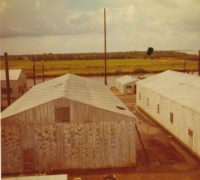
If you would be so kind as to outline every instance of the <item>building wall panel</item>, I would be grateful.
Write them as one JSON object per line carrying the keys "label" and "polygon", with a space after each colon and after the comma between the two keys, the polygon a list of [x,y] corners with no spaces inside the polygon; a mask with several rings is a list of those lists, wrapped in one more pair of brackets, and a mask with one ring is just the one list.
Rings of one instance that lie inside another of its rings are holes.
{"label": "building wall panel", "polygon": [[[142,85],[138,84],[137,87],[137,93],[136,97],[137,105],[152,117],[160,124],[186,145],[192,151],[200,157],[200,147],[199,143],[200,133],[200,114],[189,109],[155,92],[142,86]],[[159,116],[156,112],[156,104],[159,103],[160,105],[160,111]],[[188,134],[188,129],[194,130],[193,131],[193,138],[192,140]],[[173,123],[170,122],[170,112],[174,113],[173,114],[174,120],[173,118]],[[149,98],[149,106],[147,106],[147,98]],[[139,93],[141,93],[141,101],[139,98]]]}
{"label": "building wall panel", "polygon": [[1,130],[1,134],[2,152],[2,172],[12,173],[15,172],[19,172],[22,170],[22,166],[21,161],[22,161],[21,150],[21,140],[19,128],[18,126],[10,125],[8,126],[2,126]]}
{"label": "building wall panel", "polygon": [[[133,117],[97,108],[90,105],[82,104],[78,102],[65,100],[66,99],[58,99],[58,100],[46,103],[34,108],[15,115],[9,118],[3,119],[2,123],[2,127],[7,126],[8,128],[12,127],[20,129],[20,131],[15,130],[14,132],[19,133],[15,136],[18,137],[17,144],[19,155],[20,158],[14,161],[15,165],[20,172],[24,172],[23,151],[32,152],[33,160],[35,162],[30,162],[30,165],[33,171],[44,171],[68,169],[103,168],[134,166],[136,161],[135,133],[135,129]],[[69,106],[70,104],[70,122],[55,122],[55,106]],[[8,163],[10,158],[16,154],[12,154],[4,157],[7,159],[3,161],[3,173],[9,173],[19,171]],[[16,148],[12,145],[6,144],[3,142],[2,150],[3,154],[7,152],[6,148],[10,148],[14,152]],[[1,134],[5,134],[6,138],[10,138],[7,132]]]}
{"label": "building wall panel", "polygon": [[[21,73],[19,79],[15,80],[10,80],[10,88],[12,89],[11,98],[11,102],[13,102],[21,96],[27,91],[26,81],[26,77],[24,73]],[[2,93],[4,94],[1,94],[1,105],[2,107],[6,107],[7,105],[7,97],[6,93]],[[6,88],[6,82],[7,81],[3,80],[1,82],[1,88]],[[20,87],[22,87],[22,91],[20,93],[19,88]]]}
{"label": "building wall panel", "polygon": [[[44,171],[70,169],[92,169],[105,168],[131,166],[135,165],[136,157],[134,122],[132,121],[127,122],[123,120],[120,124],[114,121],[102,121],[98,123],[71,123],[59,124],[55,126],[51,125],[45,125],[41,126],[35,125],[31,126],[27,125],[23,128],[20,136],[19,128],[16,126],[2,128],[2,134],[6,137],[2,140],[4,148],[2,152],[6,153],[5,159],[2,160],[4,169],[3,170],[4,173],[16,173],[17,171],[22,172],[24,171],[24,162],[21,153],[25,150],[29,149],[33,151],[34,167],[33,171]],[[20,147],[20,141],[22,141],[22,145]]]}

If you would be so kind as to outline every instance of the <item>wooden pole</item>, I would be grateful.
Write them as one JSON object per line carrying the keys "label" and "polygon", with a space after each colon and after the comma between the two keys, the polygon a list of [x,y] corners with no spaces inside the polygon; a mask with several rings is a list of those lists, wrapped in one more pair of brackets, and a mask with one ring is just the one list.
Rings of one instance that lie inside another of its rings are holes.
{"label": "wooden pole", "polygon": [[6,52],[4,53],[5,61],[5,68],[6,82],[6,86],[7,92],[6,90],[7,95],[7,99],[8,107],[11,103],[11,99],[10,95],[11,91],[10,93],[10,88],[9,73],[8,60],[8,56]]}
{"label": "wooden pole", "polygon": [[184,58],[184,73],[186,70],[186,60]]}
{"label": "wooden pole", "polygon": [[200,50],[199,50],[198,63],[198,74],[200,77]]}
{"label": "wooden pole", "polygon": [[104,56],[105,70],[105,85],[107,85],[107,53],[106,50],[107,52],[106,41],[106,10],[104,7]]}
{"label": "wooden pole", "polygon": [[44,60],[42,58],[42,82],[44,82]]}
{"label": "wooden pole", "polygon": [[35,73],[35,56],[32,56],[33,68],[33,78],[34,86],[36,84]]}

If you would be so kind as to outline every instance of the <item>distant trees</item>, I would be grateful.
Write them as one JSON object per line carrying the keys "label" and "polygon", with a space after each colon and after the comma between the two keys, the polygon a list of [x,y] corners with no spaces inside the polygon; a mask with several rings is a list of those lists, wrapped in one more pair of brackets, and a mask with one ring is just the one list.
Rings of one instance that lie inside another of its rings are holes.
{"label": "distant trees", "polygon": [[[113,52],[107,53],[107,59],[145,59],[147,55],[151,55],[152,60],[153,59],[168,58],[182,59],[189,60],[197,60],[197,55],[193,55],[182,52],[170,51],[153,51],[155,50],[151,47],[149,47],[147,51],[148,52],[140,51],[118,52]],[[48,53],[42,54],[38,54],[34,55],[35,57],[36,61],[40,61],[41,59],[46,60],[85,60],[102,59],[104,58],[104,54],[102,53],[98,53],[92,52],[94,53],[78,53],[58,54]],[[9,55],[8,58],[8,60],[25,60],[30,59],[31,61],[31,58],[33,55]]]}

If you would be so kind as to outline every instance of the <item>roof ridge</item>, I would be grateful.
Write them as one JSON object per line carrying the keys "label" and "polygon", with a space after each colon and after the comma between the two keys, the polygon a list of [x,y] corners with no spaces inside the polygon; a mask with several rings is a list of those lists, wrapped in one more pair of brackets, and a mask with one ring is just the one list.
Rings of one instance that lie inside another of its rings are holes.
{"label": "roof ridge", "polygon": [[64,97],[70,100],[91,105],[97,107],[115,112],[118,112],[125,115],[130,115],[130,112],[125,112],[118,109],[114,106],[126,106],[113,94],[111,92],[104,84],[91,79],[86,78],[71,74],[67,74],[44,82],[37,85],[33,87],[20,98],[12,104],[2,112],[2,119],[24,111],[33,108],[42,104],[47,103],[52,100]]}

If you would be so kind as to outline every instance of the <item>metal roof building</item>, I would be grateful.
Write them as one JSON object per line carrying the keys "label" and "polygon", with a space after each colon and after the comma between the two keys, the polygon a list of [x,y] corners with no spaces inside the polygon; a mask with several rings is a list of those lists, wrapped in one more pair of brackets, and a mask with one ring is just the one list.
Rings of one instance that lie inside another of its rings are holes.
{"label": "metal roof building", "polygon": [[[22,74],[22,69],[12,69],[10,70],[9,71],[9,79],[12,80],[18,80],[20,76],[21,72]],[[6,80],[5,74],[5,70],[0,70],[0,79],[1,81]]]}
{"label": "metal roof building", "polygon": [[200,78],[195,76],[183,73],[168,70],[162,73],[155,75],[143,80],[137,82],[137,105],[152,117],[160,124],[174,135],[180,141],[189,149],[195,154],[200,157]]}
{"label": "metal roof building", "polygon": [[136,92],[136,83],[138,80],[137,78],[129,75],[125,75],[125,76],[120,77],[116,79],[116,87],[121,93],[126,94],[135,94]]}
{"label": "metal roof building", "polygon": [[[22,69],[10,69],[9,72],[10,91],[11,98],[11,102],[13,102],[17,99],[27,91],[26,79],[26,75],[23,73]],[[6,83],[5,70],[0,70],[1,88],[1,108],[3,109],[8,106],[7,101],[7,92]]]}
{"label": "metal roof building", "polygon": [[[133,166],[136,160],[134,116],[126,107],[104,84],[82,77],[70,74],[68,74],[42,83],[35,86],[26,93],[14,103],[2,112],[2,165],[3,173],[11,173],[31,171],[73,169],[98,168]],[[15,159],[15,161],[10,161],[10,159]],[[10,148],[8,151],[8,145]]]}
{"label": "metal roof building", "polygon": [[[24,111],[37,106],[51,101],[60,98],[64,98],[76,101],[96,107],[110,111],[130,116],[134,116],[119,99],[103,84],[90,79],[70,74],[68,74],[43,83],[39,84],[35,86],[25,94],[11,106],[5,110],[2,114],[2,119]],[[121,111],[122,108],[126,110]]]}

